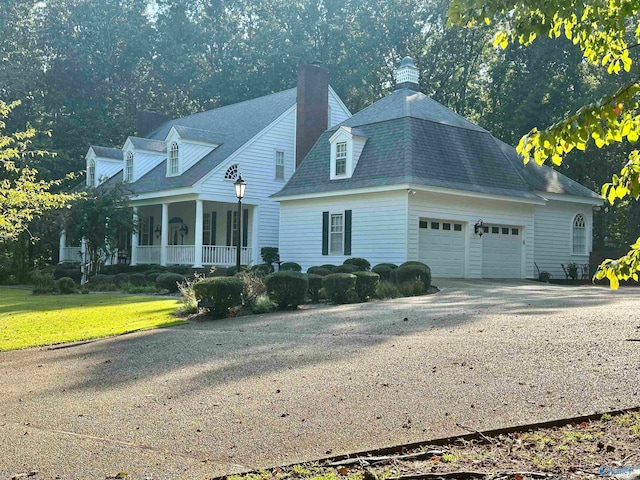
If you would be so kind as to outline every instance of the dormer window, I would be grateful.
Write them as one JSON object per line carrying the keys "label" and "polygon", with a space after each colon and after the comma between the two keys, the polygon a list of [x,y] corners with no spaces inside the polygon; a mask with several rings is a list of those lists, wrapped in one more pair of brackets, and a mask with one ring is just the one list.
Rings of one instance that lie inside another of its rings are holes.
{"label": "dormer window", "polygon": [[123,181],[126,182],[132,182],[134,177],[133,176],[133,152],[128,152],[126,158],[125,163],[125,167],[123,177]]}
{"label": "dormer window", "polygon": [[95,166],[95,162],[92,158],[88,161],[87,168],[87,185],[93,187],[95,186],[95,177],[96,171]]}
{"label": "dormer window", "polygon": [[335,175],[337,176],[346,175],[347,153],[347,142],[338,142],[336,145]]}
{"label": "dormer window", "polygon": [[179,175],[179,148],[177,143],[173,142],[170,147],[169,153],[168,172],[168,176],[175,176]]}

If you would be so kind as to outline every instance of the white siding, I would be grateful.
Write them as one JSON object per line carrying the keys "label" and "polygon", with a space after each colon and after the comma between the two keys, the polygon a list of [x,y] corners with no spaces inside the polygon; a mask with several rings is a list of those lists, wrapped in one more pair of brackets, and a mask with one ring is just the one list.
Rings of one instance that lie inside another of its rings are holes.
{"label": "white siding", "polygon": [[[233,182],[223,179],[227,168],[234,164],[239,164],[239,170],[247,184],[246,194],[243,204],[258,206],[260,211],[258,227],[259,233],[257,241],[258,251],[254,253],[254,263],[260,263],[259,249],[265,246],[278,246],[279,204],[267,198],[281,189],[293,173],[295,160],[294,156],[295,136],[295,108],[292,108],[278,120],[220,165],[196,187],[202,198],[206,200],[217,200],[232,203],[236,202]],[[275,163],[274,159],[276,150],[285,152],[285,180],[275,180]],[[226,215],[222,220],[219,215],[218,222],[226,222]]]}
{"label": "white siding", "polygon": [[[312,266],[327,264],[342,264],[346,258],[355,257],[365,258],[373,265],[384,262],[401,263],[406,260],[406,237],[407,197],[406,190],[398,192],[389,192],[373,194],[349,195],[319,199],[286,201],[282,202],[280,216],[280,256],[283,261],[294,261],[300,264],[304,270]],[[352,209],[352,253],[349,257],[342,255],[322,255],[322,213],[326,211],[337,213]]]}
{"label": "white siding", "polygon": [[465,269],[465,278],[481,278],[482,272],[482,239],[474,233],[473,225],[481,219],[486,223],[512,225],[523,229],[523,255],[522,266],[523,278],[533,278],[534,205],[453,195],[446,195],[427,192],[419,192],[415,195],[409,195],[409,210],[407,231],[408,255],[408,260],[419,260],[419,219],[424,218],[431,218],[466,222],[467,246]]}
{"label": "white siding", "polygon": [[178,142],[180,171],[181,174],[185,172],[206,155],[214,150],[215,146],[209,146],[197,144],[183,140]]}
{"label": "white siding", "polygon": [[343,103],[339,100],[337,94],[330,88],[328,97],[329,101],[329,110],[331,117],[329,120],[329,125],[332,127],[342,122],[351,116],[351,114],[346,108]]}
{"label": "white siding", "polygon": [[352,171],[355,171],[360,156],[365,145],[367,139],[362,137],[354,137],[353,142],[353,164]]}
{"label": "white siding", "polygon": [[123,166],[123,162],[118,160],[96,157],[95,160],[95,166],[96,170],[95,175],[96,183],[98,184],[103,183],[106,179],[110,178],[122,170]]}
{"label": "white siding", "polygon": [[[166,158],[166,154],[162,153],[155,153],[133,149],[133,181],[136,181],[146,174],[152,169],[162,162]],[[125,157],[126,159],[126,152]]]}
{"label": "white siding", "polygon": [[[592,206],[578,203],[549,200],[546,206],[537,206],[535,210],[535,251],[534,260],[540,270],[549,272],[557,279],[565,279],[561,264],[573,263],[580,264],[589,264],[589,253],[592,248]],[[583,214],[587,223],[586,233],[587,241],[587,255],[573,255],[573,226],[574,216],[579,213]]]}

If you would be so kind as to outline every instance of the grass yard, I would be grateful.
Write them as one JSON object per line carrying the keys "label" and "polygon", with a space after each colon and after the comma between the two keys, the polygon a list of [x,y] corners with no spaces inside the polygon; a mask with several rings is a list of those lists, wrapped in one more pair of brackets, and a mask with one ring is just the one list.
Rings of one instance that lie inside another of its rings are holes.
{"label": "grass yard", "polygon": [[178,306],[178,300],[143,296],[105,294],[45,295],[41,296],[33,295],[30,290],[0,287],[0,351],[3,351],[112,336],[143,329],[155,328],[185,323],[172,315]]}

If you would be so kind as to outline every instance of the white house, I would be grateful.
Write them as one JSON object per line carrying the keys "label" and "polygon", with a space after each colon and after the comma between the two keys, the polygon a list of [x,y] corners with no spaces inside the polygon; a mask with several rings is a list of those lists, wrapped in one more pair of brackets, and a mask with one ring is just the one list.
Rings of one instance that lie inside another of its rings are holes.
{"label": "white house", "polygon": [[348,257],[364,257],[373,264],[384,262],[400,263],[418,259],[429,265],[435,277],[486,278],[530,278],[536,275],[536,267],[563,278],[562,263],[588,264],[592,243],[592,209],[603,203],[600,196],[551,168],[530,162],[525,166],[514,149],[486,131],[419,92],[418,70],[407,56],[397,70],[397,87],[394,92],[322,134],[293,176],[273,198],[280,202],[279,245],[281,259],[300,263],[304,269],[314,265],[340,264]]}
{"label": "white house", "polygon": [[[91,146],[87,154],[87,187],[110,186],[123,182],[131,193],[131,203],[139,228],[122,248],[131,264],[184,264],[200,267],[210,265],[234,265],[236,260],[238,213],[233,183],[241,173],[247,185],[242,211],[241,254],[243,264],[260,262],[260,249],[265,246],[277,246],[279,238],[279,204],[269,197],[284,186],[296,167],[323,131],[338,124],[350,116],[350,112],[329,85],[328,71],[316,65],[303,65],[298,68],[298,87],[270,95],[177,119],[162,122],[144,138],[128,137],[121,149]],[[67,247],[64,233],[61,237],[60,260],[78,260],[79,247]]]}

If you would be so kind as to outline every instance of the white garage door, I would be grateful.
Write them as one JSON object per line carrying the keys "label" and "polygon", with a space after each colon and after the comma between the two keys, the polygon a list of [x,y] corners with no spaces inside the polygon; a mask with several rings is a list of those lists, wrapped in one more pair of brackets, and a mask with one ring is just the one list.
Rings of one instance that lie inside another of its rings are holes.
{"label": "white garage door", "polygon": [[465,253],[465,235],[462,223],[447,220],[431,219],[422,219],[419,223],[419,260],[429,266],[434,277],[464,278]]}
{"label": "white garage door", "polygon": [[482,278],[521,278],[522,246],[522,228],[517,226],[497,225],[485,225],[485,233],[482,238]]}

